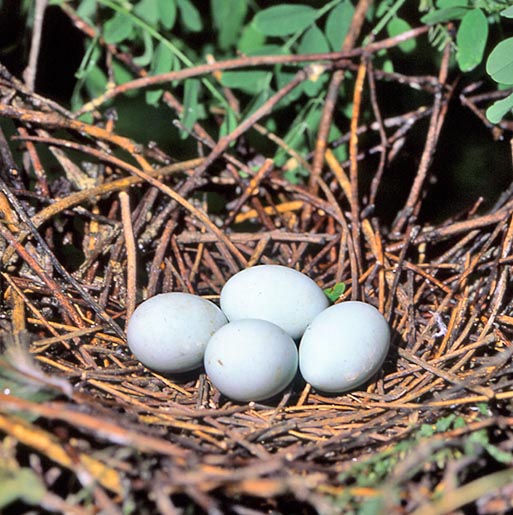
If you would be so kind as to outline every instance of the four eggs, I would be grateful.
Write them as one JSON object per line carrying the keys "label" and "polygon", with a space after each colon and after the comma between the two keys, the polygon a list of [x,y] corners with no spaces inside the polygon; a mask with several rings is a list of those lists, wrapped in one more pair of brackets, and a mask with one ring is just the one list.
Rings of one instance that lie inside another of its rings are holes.
{"label": "four eggs", "polygon": [[[207,375],[221,393],[236,401],[258,401],[272,397],[288,386],[297,373],[298,365],[303,378],[316,389],[326,392],[338,393],[352,389],[366,382],[379,370],[388,352],[390,341],[390,328],[381,313],[370,304],[350,300],[332,306],[323,291],[312,279],[293,269],[278,265],[259,265],[239,272],[227,281],[221,292],[220,309],[213,303],[198,296],[184,293],[168,293],[157,295],[145,301],[134,312],[127,326],[127,339],[130,350],[147,367],[163,373],[177,373],[190,371],[204,364]],[[299,340],[299,352],[296,344]]]}

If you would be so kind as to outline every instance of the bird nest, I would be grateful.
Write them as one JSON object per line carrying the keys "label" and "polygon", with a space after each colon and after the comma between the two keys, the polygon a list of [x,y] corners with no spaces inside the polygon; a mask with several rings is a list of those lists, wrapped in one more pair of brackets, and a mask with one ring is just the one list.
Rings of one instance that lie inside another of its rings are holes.
{"label": "bird nest", "polygon": [[[242,515],[269,513],[350,513],[364,505],[386,513],[445,513],[475,501],[483,514],[508,505],[508,485],[512,485],[509,401],[513,396],[511,367],[513,312],[509,270],[513,233],[513,189],[506,190],[487,213],[471,210],[435,226],[417,222],[430,166],[452,89],[435,78],[407,79],[433,94],[433,105],[369,125],[358,125],[358,87],[351,131],[340,140],[349,143],[349,161],[340,163],[329,146],[321,150],[324,166],[316,164],[318,151],[304,159],[275,135],[267,133],[291,158],[282,167],[257,154],[249,162],[242,149],[230,146],[244,131],[212,142],[196,128],[205,156],[178,162],[154,145],[143,146],[117,133],[114,118],[98,117],[94,123],[81,122],[57,104],[32,93],[2,69],[0,116],[13,120],[12,135],[0,142],[3,165],[0,194],[2,262],[1,285],[4,354],[1,361],[0,430],[3,434],[0,461],[15,493],[17,514],[32,503],[42,511],[72,513],[236,513]],[[161,292],[184,291],[216,300],[225,281],[239,270],[261,263],[281,264],[302,271],[326,289],[344,281],[346,289],[336,302],[357,298],[378,307],[393,329],[392,348],[381,372],[365,385],[345,394],[325,396],[297,378],[285,392],[268,403],[234,403],[220,394],[201,370],[178,377],[159,374],[142,366],[129,352],[124,335],[126,319],[140,301]],[[395,220],[386,229],[375,214],[386,163],[394,158],[395,143],[423,118],[428,121],[424,147],[411,191]],[[366,193],[358,186],[359,168],[372,154],[382,156]],[[310,179],[298,186],[283,177],[286,166],[299,162],[310,171]],[[404,84],[407,78],[391,75],[384,79]]]}

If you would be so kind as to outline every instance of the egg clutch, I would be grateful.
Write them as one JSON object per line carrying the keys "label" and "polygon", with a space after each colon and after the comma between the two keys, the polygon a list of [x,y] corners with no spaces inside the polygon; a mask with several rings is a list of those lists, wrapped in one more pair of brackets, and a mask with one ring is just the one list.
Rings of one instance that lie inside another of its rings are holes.
{"label": "egg clutch", "polygon": [[139,305],[128,322],[127,331],[128,346],[137,359],[149,368],[162,373],[180,373],[193,370],[203,365],[211,381],[220,392],[236,401],[260,401],[276,395],[290,384],[299,369],[304,379],[319,391],[339,393],[353,389],[369,380],[381,367],[387,355],[390,343],[390,329],[382,314],[370,304],[356,301],[347,301],[331,306],[328,297],[314,281],[299,271],[279,265],[260,265],[243,270],[229,279],[221,291],[220,308],[213,303],[196,295],[175,292],[156,295]]}

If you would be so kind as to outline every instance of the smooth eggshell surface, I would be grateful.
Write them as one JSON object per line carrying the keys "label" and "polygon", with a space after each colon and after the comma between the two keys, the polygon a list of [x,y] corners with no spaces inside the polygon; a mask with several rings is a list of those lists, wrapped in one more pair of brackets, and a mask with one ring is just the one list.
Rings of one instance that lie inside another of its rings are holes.
{"label": "smooth eggshell surface", "polygon": [[210,337],[222,326],[228,322],[220,309],[213,303],[198,296],[185,293],[174,292],[156,295],[139,305],[128,322],[127,333],[128,346],[137,359],[150,368],[160,372],[171,373],[185,372],[199,367],[202,363],[205,348]]}
{"label": "smooth eggshell surface", "polygon": [[292,380],[297,372],[298,362],[297,348],[291,337],[279,327],[267,321],[246,319],[229,323],[217,331],[209,341],[205,352],[204,363],[205,369],[212,383],[226,396],[236,401],[257,401],[269,398],[283,390]]}
{"label": "smooth eggshell surface", "polygon": [[390,329],[385,319],[379,311],[369,304],[355,301],[347,301],[330,307],[317,316],[306,330],[299,346],[299,367],[304,379],[317,389],[331,393],[347,391],[360,385],[372,377],[382,365],[388,352],[390,343]]}
{"label": "smooth eggshell surface", "polygon": [[222,310],[230,321],[250,318],[266,320],[277,325],[286,331],[292,338],[297,339],[301,337],[307,326],[319,313],[328,307],[329,301],[321,288],[309,277],[293,269],[278,265],[259,265],[244,270],[231,277],[222,289],[220,302]]}

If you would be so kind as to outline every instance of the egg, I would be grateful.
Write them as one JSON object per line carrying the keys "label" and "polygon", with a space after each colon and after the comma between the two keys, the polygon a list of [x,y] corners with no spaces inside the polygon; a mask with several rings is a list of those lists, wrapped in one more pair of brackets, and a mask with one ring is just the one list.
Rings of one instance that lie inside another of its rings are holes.
{"label": "egg", "polygon": [[269,321],[277,325],[287,332],[292,338],[297,339],[301,337],[307,326],[319,313],[328,307],[329,300],[320,287],[309,277],[293,269],[278,265],[259,265],[244,270],[231,277],[226,283],[221,291],[220,304],[222,309],[229,321],[245,319],[260,319]]}
{"label": "egg", "polygon": [[384,362],[390,346],[390,329],[383,315],[370,304],[356,301],[347,301],[328,308],[317,316],[305,331],[299,347],[299,365],[302,376],[316,389],[331,393],[347,391],[364,383],[378,371]]}
{"label": "egg", "polygon": [[177,373],[189,371],[201,366],[205,348],[210,337],[222,326],[227,323],[227,319],[219,308],[211,302],[198,296],[186,293],[172,292],[157,295],[145,301],[136,308],[128,323],[127,332],[127,341],[130,349],[137,359],[149,368],[163,373]]}
{"label": "egg", "polygon": [[283,390],[294,379],[298,366],[298,355],[295,342],[283,329],[268,321],[252,319],[245,319],[228,323],[219,329],[208,342],[204,358],[204,364],[206,372],[211,381],[221,393],[236,401],[257,401],[269,398]]}

